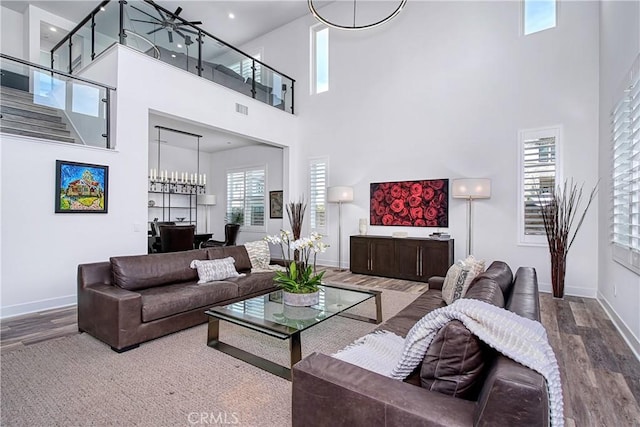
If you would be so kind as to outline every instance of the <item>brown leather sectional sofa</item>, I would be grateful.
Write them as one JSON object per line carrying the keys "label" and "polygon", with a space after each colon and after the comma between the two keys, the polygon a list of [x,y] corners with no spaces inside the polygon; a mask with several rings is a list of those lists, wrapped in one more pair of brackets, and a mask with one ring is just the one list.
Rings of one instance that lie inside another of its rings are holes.
{"label": "brown leather sectional sofa", "polygon": [[[549,426],[549,399],[545,381],[542,375],[496,352],[478,340],[459,321],[452,321],[442,328],[433,341],[420,367],[404,382],[388,378],[324,354],[314,353],[293,366],[292,409],[292,426],[355,426],[359,425],[402,426]],[[514,278],[508,266],[501,262],[494,262],[487,270],[476,278],[465,297],[479,299],[508,309],[527,318],[540,320],[537,279],[535,269],[520,267]],[[444,305],[441,296],[442,277],[429,280],[429,289],[403,310],[378,328],[404,336],[416,322],[428,312]]]}
{"label": "brown leather sectional sofa", "polygon": [[[143,342],[206,322],[208,317],[203,313],[210,307],[225,304],[274,291],[273,272],[251,273],[251,264],[245,246],[227,246],[180,252],[132,256],[111,257],[109,262],[82,264],[78,266],[78,327],[81,332],[86,332],[109,345],[114,351],[121,352],[134,348]],[[236,270],[246,275],[199,286],[197,270],[189,268],[191,261],[224,258],[230,256],[234,257]]]}

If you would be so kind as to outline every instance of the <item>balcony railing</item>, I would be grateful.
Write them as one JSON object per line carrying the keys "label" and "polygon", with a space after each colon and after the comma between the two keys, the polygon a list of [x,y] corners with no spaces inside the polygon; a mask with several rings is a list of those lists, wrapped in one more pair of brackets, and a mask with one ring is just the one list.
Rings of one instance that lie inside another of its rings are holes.
{"label": "balcony railing", "polygon": [[150,0],[107,1],[103,2],[50,51],[52,68],[72,74],[94,59],[114,43],[124,44],[162,61],[246,95],[287,112],[294,113],[294,79],[243,52]]}
{"label": "balcony railing", "polygon": [[106,148],[112,148],[109,125],[111,93],[115,88],[64,72],[52,69],[14,57],[0,53],[0,71],[3,89],[1,104],[2,132]]}

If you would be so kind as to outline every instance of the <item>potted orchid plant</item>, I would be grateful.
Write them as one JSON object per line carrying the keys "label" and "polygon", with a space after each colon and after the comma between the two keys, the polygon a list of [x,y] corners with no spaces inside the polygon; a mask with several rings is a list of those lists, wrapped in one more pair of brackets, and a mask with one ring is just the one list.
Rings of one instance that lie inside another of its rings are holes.
{"label": "potted orchid plant", "polygon": [[[285,265],[286,271],[277,271],[274,280],[283,290],[285,304],[303,306],[307,306],[317,304],[319,297],[319,288],[325,271],[317,273],[316,268],[317,254],[325,252],[328,246],[322,240],[322,236],[318,233],[312,233],[307,237],[292,239],[292,233],[286,230],[281,230],[280,235],[268,236],[264,239],[271,244],[280,246]],[[296,253],[300,256],[297,261],[291,256]]]}

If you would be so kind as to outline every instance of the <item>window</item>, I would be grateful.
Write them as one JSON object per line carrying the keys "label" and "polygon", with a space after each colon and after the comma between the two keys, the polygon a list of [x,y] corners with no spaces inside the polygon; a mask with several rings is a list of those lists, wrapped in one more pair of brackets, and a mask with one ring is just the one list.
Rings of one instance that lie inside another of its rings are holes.
{"label": "window", "polygon": [[524,35],[528,35],[548,29],[556,27],[556,0],[523,0],[523,11]]}
{"label": "window", "polygon": [[[251,58],[247,58],[240,61],[229,66],[229,68],[238,74],[242,76],[245,80],[249,78],[253,78],[253,74],[252,67],[253,62]],[[256,62],[255,67],[256,67],[255,74],[255,82],[261,82],[261,64]],[[256,60],[261,60],[261,53],[259,52],[252,56]]]}
{"label": "window", "polygon": [[312,66],[311,75],[311,94],[318,94],[329,90],[329,28],[317,25],[311,28],[311,45],[312,58],[311,62]]}
{"label": "window", "polygon": [[613,259],[640,275],[640,77],[640,55],[631,71],[631,83],[627,86],[621,99],[611,112],[612,166],[612,229]]}
{"label": "window", "polygon": [[558,151],[560,131],[559,127],[547,128],[521,131],[519,136],[520,152],[519,164],[520,175],[519,202],[519,244],[545,245],[547,244],[543,221],[540,212],[540,208],[549,198],[560,179],[558,171]]}
{"label": "window", "polygon": [[264,230],[265,220],[265,166],[247,169],[239,169],[227,172],[227,220],[231,220],[240,217],[240,224],[244,227],[252,227],[258,231]]}
{"label": "window", "polygon": [[328,158],[316,158],[309,161],[309,190],[310,198],[309,202],[310,216],[310,226],[311,230],[322,233],[326,232],[327,217],[326,200],[328,169]]}

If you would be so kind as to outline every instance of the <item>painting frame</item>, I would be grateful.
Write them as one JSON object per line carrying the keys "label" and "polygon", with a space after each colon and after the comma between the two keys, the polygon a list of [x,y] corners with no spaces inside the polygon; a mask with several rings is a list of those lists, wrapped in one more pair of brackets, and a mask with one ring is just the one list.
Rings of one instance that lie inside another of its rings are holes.
{"label": "painting frame", "polygon": [[108,213],[109,166],[62,160],[56,160],[55,195],[55,213],[93,213],[104,214]]}
{"label": "painting frame", "polygon": [[282,189],[277,191],[269,191],[269,203],[270,219],[283,219],[283,193]]}
{"label": "painting frame", "polygon": [[370,226],[399,226],[422,227],[449,228],[449,181],[447,177],[440,179],[426,179],[370,183]]}

